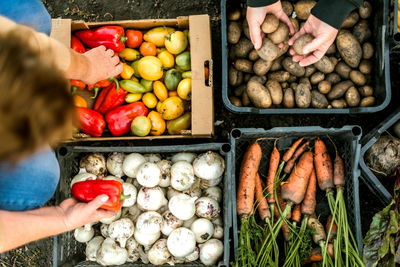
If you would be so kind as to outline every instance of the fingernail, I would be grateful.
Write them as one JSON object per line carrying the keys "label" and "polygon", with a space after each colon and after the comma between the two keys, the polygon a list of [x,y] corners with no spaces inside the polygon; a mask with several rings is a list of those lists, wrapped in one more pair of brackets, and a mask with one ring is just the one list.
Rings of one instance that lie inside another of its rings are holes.
{"label": "fingernail", "polygon": [[303,51],[304,54],[308,54],[309,52],[309,50],[305,48]]}
{"label": "fingernail", "polygon": [[104,202],[106,202],[109,198],[109,196],[107,195],[105,195],[101,197],[101,201]]}

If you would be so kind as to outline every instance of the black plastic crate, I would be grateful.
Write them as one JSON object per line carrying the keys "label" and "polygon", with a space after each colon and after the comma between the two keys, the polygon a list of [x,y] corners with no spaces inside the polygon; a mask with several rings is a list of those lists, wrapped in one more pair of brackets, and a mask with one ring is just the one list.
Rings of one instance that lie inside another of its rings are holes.
{"label": "black plastic crate", "polygon": [[[79,160],[85,155],[92,152],[109,153],[113,152],[134,153],[158,153],[165,157],[181,152],[186,152],[203,153],[209,151],[213,151],[218,153],[225,158],[225,164],[226,164],[223,183],[223,191],[222,216],[224,223],[224,254],[217,266],[228,266],[230,253],[230,229],[232,224],[230,190],[229,178],[231,175],[231,153],[229,153],[231,149],[230,144],[218,143],[201,144],[168,146],[139,146],[117,147],[101,147],[79,146],[68,146],[62,147],[57,150],[57,157],[60,165],[61,175],[59,186],[56,195],[56,204],[58,204],[63,200],[71,196],[70,191],[70,183],[73,177],[78,173],[79,167]],[[94,262],[84,260],[85,244],[80,243],[75,240],[73,234],[73,230],[54,237],[53,256],[53,267],[60,266],[101,266]],[[205,266],[199,261],[191,263],[179,264],[181,266],[187,266],[192,267]],[[121,266],[154,266],[150,264],[144,264],[139,261],[134,263],[127,263]]]}
{"label": "black plastic crate", "polygon": [[361,114],[378,112],[388,106],[391,98],[389,47],[388,37],[391,33],[388,25],[389,15],[389,1],[379,0],[369,1],[373,7],[372,18],[369,19],[373,36],[371,42],[375,45],[374,66],[372,71],[373,75],[373,81],[374,95],[376,99],[376,106],[370,107],[361,107],[338,109],[323,109],[309,108],[305,109],[297,108],[290,109],[286,108],[276,108],[262,109],[254,107],[237,107],[232,104],[229,99],[229,92],[231,89],[228,83],[229,55],[229,49],[227,39],[227,11],[234,7],[244,6],[243,1],[238,0],[234,1],[221,0],[221,14],[222,18],[221,23],[222,45],[222,97],[225,107],[231,112],[239,114]]}
{"label": "black plastic crate", "polygon": [[[259,169],[260,173],[266,174],[269,162],[269,156],[272,150],[276,138],[280,138],[277,143],[278,150],[284,149],[290,147],[293,142],[300,137],[309,137],[318,136],[324,140],[330,155],[334,155],[335,150],[332,144],[327,137],[328,135],[336,145],[340,155],[343,159],[345,164],[345,174],[346,178],[345,193],[349,224],[356,238],[359,251],[362,254],[362,236],[359,197],[359,182],[358,178],[360,173],[358,166],[360,151],[360,146],[359,141],[361,137],[361,128],[358,126],[345,126],[339,129],[333,128],[327,129],[315,126],[309,127],[290,127],[274,128],[270,130],[260,129],[233,129],[231,133],[232,158],[232,173],[236,177],[231,179],[232,185],[232,224],[234,245],[233,245],[235,257],[237,256],[238,238],[238,230],[240,219],[237,215],[236,208],[236,190],[238,181],[240,166],[245,152],[248,146],[257,139],[266,137],[271,139],[263,139],[258,142],[262,149],[262,157]],[[324,199],[324,193],[317,194],[317,204],[319,199]],[[330,209],[326,205],[324,209]]]}
{"label": "black plastic crate", "polygon": [[362,146],[361,150],[360,159],[361,177],[370,189],[380,200],[383,204],[388,205],[392,198],[391,194],[380,181],[373,172],[369,169],[364,160],[364,156],[366,152],[379,138],[382,134],[396,123],[400,118],[400,108],[398,108],[382,122],[370,132],[362,138],[361,142]]}

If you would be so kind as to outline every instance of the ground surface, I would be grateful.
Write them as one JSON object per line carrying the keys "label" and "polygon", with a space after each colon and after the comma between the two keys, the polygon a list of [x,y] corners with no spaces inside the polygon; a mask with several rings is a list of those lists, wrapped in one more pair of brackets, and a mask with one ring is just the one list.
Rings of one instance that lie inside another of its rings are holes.
{"label": "ground surface", "polygon": [[[213,47],[214,75],[215,130],[215,136],[211,141],[227,142],[230,130],[234,128],[263,128],[268,129],[273,127],[290,126],[308,126],[315,125],[323,127],[341,127],[345,125],[361,125],[364,134],[368,132],[393,111],[398,105],[398,96],[397,92],[398,82],[392,82],[392,89],[394,96],[389,107],[383,111],[372,115],[364,115],[354,116],[344,115],[336,116],[332,115],[316,116],[293,115],[289,116],[273,115],[268,116],[262,115],[236,115],[231,113],[223,106],[221,82],[221,39],[220,0],[214,0],[130,0],[42,0],[53,18],[59,17],[66,18],[103,21],[131,19],[160,18],[173,18],[187,15],[208,13],[211,18]],[[52,239],[49,238],[0,256],[0,266],[51,266],[52,260]],[[364,234],[367,229],[374,213],[384,207],[377,201],[364,184],[360,181],[360,202],[362,207],[368,207],[368,209],[362,208],[362,221]],[[392,58],[392,77],[397,77],[399,69],[398,62],[399,57],[395,55]],[[199,140],[193,141],[181,140],[176,142],[208,142],[211,140]],[[152,141],[151,145],[164,145],[163,141],[156,142]],[[127,145],[127,143],[121,142],[113,145]],[[174,141],[168,140],[169,145]]]}

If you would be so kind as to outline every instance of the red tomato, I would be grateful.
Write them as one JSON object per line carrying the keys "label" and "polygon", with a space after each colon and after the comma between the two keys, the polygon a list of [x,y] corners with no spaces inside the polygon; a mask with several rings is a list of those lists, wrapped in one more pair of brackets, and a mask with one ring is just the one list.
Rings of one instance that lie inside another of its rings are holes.
{"label": "red tomato", "polygon": [[136,48],[140,46],[143,40],[143,35],[141,31],[135,30],[126,30],[125,34],[128,39],[127,39],[125,44],[129,47],[132,48]]}
{"label": "red tomato", "polygon": [[148,42],[143,42],[140,47],[140,53],[144,56],[155,56],[157,52],[156,50],[156,46],[152,43]]}

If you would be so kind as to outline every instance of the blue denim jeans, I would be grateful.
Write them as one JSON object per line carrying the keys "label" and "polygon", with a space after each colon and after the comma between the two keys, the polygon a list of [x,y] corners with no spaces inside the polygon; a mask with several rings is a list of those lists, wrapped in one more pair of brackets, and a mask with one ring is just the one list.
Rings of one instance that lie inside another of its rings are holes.
{"label": "blue denim jeans", "polygon": [[36,31],[45,33],[48,35],[50,35],[52,24],[50,15],[47,11],[43,4],[40,0],[0,0],[0,15],[8,18],[19,24],[22,24],[34,28]]}

